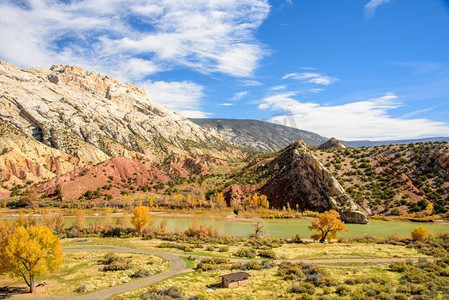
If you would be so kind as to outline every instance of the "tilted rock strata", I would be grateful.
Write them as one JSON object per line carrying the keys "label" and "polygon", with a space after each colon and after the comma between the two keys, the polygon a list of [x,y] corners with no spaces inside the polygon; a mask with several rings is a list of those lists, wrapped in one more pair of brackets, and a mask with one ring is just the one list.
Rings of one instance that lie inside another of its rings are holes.
{"label": "tilted rock strata", "polygon": [[116,79],[93,72],[87,72],[78,67],[64,66],[54,66],[49,70],[37,68],[23,70],[4,62],[0,62],[0,119],[9,122],[21,130],[47,145],[73,156],[86,158],[97,163],[108,157],[124,156],[134,158],[138,152],[156,161],[163,161],[171,152],[189,155],[210,155],[223,159],[242,157],[242,153],[221,140],[219,135],[211,133],[171,110],[150,100],[144,90],[130,84],[120,84]]}
{"label": "tilted rock strata", "polygon": [[[306,145],[300,141],[295,141],[287,148],[281,152],[279,156],[268,162],[261,162],[256,167],[255,173],[261,176],[256,180],[260,183],[254,185],[254,189],[245,186],[244,190],[252,192],[257,191],[267,196],[271,206],[280,208],[288,204],[295,209],[297,204],[301,210],[324,211],[333,209],[339,211],[344,221],[350,223],[367,223],[365,215],[337,181],[331,174],[312,153],[308,150]],[[241,199],[243,195],[236,195],[231,191],[238,191],[238,187],[232,186],[225,191],[226,197],[236,197]]]}

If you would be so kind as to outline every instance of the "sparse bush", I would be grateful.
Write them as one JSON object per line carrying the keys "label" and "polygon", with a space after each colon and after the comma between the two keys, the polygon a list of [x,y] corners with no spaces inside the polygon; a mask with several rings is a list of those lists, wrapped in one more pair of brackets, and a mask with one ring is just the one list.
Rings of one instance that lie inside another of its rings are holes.
{"label": "sparse bush", "polygon": [[162,290],[157,290],[149,291],[143,294],[141,297],[142,300],[163,300],[178,299],[182,299],[184,298],[182,292],[179,288],[175,287],[170,287],[170,288]]}
{"label": "sparse bush", "polygon": [[219,248],[219,252],[228,252],[229,250],[229,246],[222,246]]}
{"label": "sparse bush", "polygon": [[306,294],[311,295],[315,294],[315,288],[311,283],[307,282],[300,282],[292,285],[291,293]]}
{"label": "sparse bush", "polygon": [[276,259],[276,255],[274,251],[272,250],[261,250],[257,252],[260,257],[271,259]]}
{"label": "sparse bush", "polygon": [[143,278],[147,277],[151,275],[151,272],[150,271],[146,269],[140,268],[140,269],[135,272],[135,273],[131,275],[131,278]]}
{"label": "sparse bush", "polygon": [[350,294],[351,293],[351,289],[347,286],[345,285],[341,285],[336,288],[336,293],[340,296],[346,296]]}
{"label": "sparse bush", "polygon": [[234,254],[235,256],[240,257],[255,258],[257,254],[255,250],[250,248],[241,248],[235,253]]}
{"label": "sparse bush", "polygon": [[84,293],[88,291],[88,289],[87,285],[83,284],[79,286],[75,291],[75,292],[80,293]]}
{"label": "sparse bush", "polygon": [[113,253],[107,253],[104,257],[102,261],[99,262],[105,265],[102,270],[105,271],[116,271],[127,270],[131,268],[131,265],[129,260],[124,260],[126,259],[117,256]]}

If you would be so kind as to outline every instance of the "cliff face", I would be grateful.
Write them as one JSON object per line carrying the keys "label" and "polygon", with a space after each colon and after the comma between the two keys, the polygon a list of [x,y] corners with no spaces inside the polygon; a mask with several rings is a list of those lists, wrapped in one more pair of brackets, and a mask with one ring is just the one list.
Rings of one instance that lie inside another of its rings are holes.
{"label": "cliff face", "polygon": [[[233,160],[246,156],[243,152],[221,139],[219,134],[202,128],[184,117],[149,99],[144,90],[130,84],[121,84],[116,79],[93,72],[87,72],[76,66],[54,66],[49,70],[41,68],[21,69],[4,62],[0,62],[0,183],[10,187],[14,184],[35,183],[46,181],[76,169],[92,166],[115,157],[124,157],[140,160],[145,160],[161,164],[175,154],[178,160],[173,163],[173,169],[177,169],[178,175],[188,175],[191,169],[203,173],[207,171],[204,162]],[[176,166],[176,162],[180,162],[181,166]]]}
{"label": "cliff face", "polygon": [[[312,153],[308,150],[306,145],[301,141],[295,141],[277,156],[270,160],[262,160],[249,167],[249,169],[239,176],[243,177],[251,178],[249,182],[254,186],[254,191],[257,191],[267,196],[272,206],[277,207],[287,206],[287,202],[293,209],[298,205],[301,210],[325,211],[332,209],[339,211],[343,220],[349,223],[367,223],[365,215],[337,181],[331,174]],[[229,190],[238,190],[235,186],[231,186],[226,194],[230,198],[232,193]]]}
{"label": "cliff face", "polygon": [[150,100],[144,90],[130,84],[121,84],[116,79],[93,72],[87,72],[76,66],[54,66],[49,70],[37,68],[23,70],[4,62],[0,62],[0,119],[10,123],[20,130],[46,145],[64,152],[70,155],[96,162],[102,161],[107,157],[125,156],[133,158],[140,153],[156,161],[162,161],[171,153],[179,153],[189,155],[202,155],[206,154],[225,159],[241,157],[242,153],[222,141],[218,134],[211,133],[171,110]]}

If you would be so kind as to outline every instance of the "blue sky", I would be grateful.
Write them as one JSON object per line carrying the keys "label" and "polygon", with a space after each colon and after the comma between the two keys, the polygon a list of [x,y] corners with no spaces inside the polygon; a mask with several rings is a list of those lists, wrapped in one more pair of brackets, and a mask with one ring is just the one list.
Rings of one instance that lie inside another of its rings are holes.
{"label": "blue sky", "polygon": [[49,66],[56,64],[74,64],[109,75],[145,88],[150,99],[164,104],[184,115],[194,117],[235,118],[259,119],[287,125],[346,140],[361,139],[377,140],[449,135],[449,1],[441,0],[204,0],[187,1],[177,0],[152,1],[96,0],[71,1],[37,0],[23,1],[0,0],[0,59],[22,67]]}

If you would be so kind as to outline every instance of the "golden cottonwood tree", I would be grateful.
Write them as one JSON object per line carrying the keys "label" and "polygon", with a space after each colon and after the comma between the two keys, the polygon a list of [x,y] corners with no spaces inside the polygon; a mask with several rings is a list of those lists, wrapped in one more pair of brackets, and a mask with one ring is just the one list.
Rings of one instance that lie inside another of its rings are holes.
{"label": "golden cottonwood tree", "polygon": [[146,226],[150,220],[150,211],[148,206],[143,206],[140,202],[139,205],[134,208],[134,214],[131,221],[136,231],[140,234],[142,234]]}
{"label": "golden cottonwood tree", "polygon": [[51,230],[44,226],[32,226],[27,228],[23,227],[16,228],[13,232],[11,230],[9,235],[5,240],[1,241],[0,254],[0,271],[4,273],[8,273],[12,276],[18,277],[22,277],[30,289],[31,294],[35,292],[35,277],[56,270],[61,266],[62,262],[63,253],[59,238],[53,234]]}
{"label": "golden cottonwood tree", "polygon": [[337,211],[331,209],[330,211],[319,214],[312,222],[311,226],[309,226],[309,230],[316,230],[319,232],[311,236],[313,240],[319,240],[322,244],[327,240],[336,239],[338,231],[348,231],[346,228],[344,223],[339,219],[340,215]]}

